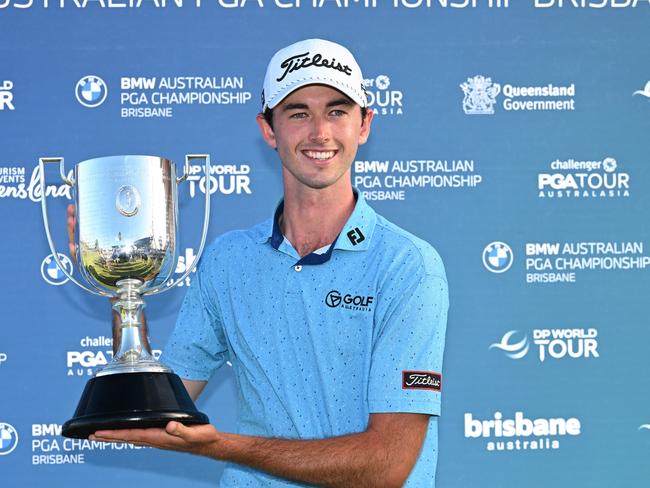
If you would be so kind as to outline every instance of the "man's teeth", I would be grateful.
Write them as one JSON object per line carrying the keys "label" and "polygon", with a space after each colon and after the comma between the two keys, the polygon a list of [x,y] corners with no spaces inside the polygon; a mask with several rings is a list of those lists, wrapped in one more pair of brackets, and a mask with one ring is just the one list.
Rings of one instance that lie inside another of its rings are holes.
{"label": "man's teeth", "polygon": [[304,151],[305,155],[306,155],[311,158],[320,160],[324,160],[332,158],[335,155],[335,151]]}

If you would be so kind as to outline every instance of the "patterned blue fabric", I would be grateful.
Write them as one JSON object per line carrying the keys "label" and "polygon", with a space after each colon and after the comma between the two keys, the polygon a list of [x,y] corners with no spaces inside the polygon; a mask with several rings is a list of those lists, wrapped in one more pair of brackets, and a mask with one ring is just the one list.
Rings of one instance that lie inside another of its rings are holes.
{"label": "patterned blue fabric", "polygon": [[[436,251],[428,244],[377,215],[358,194],[355,209],[331,249],[322,254],[301,257],[275,226],[276,216],[248,230],[230,232],[218,238],[204,254],[200,267],[184,300],[176,327],[161,359],[184,378],[207,381],[220,366],[230,360],[239,385],[238,434],[290,438],[323,438],[365,431],[370,413],[407,412],[432,414],[423,450],[406,486],[434,487],[437,458],[437,417],[440,413],[440,393],[429,389],[403,389],[402,371],[441,372],[448,302],[445,269]],[[220,486],[255,487],[300,486],[235,464],[226,468]]]}

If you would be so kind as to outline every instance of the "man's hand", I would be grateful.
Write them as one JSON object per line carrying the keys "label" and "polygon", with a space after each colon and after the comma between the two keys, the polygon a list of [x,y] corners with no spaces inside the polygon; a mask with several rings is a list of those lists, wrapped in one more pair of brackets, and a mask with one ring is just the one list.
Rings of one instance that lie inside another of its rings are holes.
{"label": "man's hand", "polygon": [[220,432],[210,425],[188,427],[176,422],[171,422],[163,429],[99,431],[89,439],[112,442],[129,442],[135,444],[191,453],[248,466],[286,479],[328,488],[397,488],[402,487],[416,461],[426,434],[429,416],[421,414],[386,413],[382,414],[371,414],[368,429],[364,432],[344,436],[310,440],[300,440],[258,437]]}
{"label": "man's hand", "polygon": [[186,426],[179,422],[171,421],[163,428],[109,430],[99,431],[89,437],[90,440],[110,442],[128,442],[136,445],[152,447],[168,450],[172,450],[207,456],[216,457],[219,440],[219,433],[211,424],[204,425]]}

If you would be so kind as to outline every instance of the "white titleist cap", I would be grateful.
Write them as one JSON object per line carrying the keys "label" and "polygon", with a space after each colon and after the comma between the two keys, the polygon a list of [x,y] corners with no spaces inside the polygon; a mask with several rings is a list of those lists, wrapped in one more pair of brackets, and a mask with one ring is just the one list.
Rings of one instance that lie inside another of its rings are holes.
{"label": "white titleist cap", "polygon": [[341,91],[362,107],[367,107],[367,100],[361,70],[351,52],[343,46],[330,41],[319,39],[309,39],[295,43],[276,52],[268,65],[264,81],[262,96],[262,112],[267,108],[272,109],[293,91],[306,85],[317,84],[328,85]]}

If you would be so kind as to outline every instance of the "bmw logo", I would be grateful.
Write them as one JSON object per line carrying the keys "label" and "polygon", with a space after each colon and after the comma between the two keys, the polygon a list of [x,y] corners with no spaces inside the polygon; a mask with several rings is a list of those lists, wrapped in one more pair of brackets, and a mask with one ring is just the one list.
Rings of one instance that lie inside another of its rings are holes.
{"label": "bmw logo", "polygon": [[506,271],[511,267],[513,260],[513,253],[511,248],[506,244],[498,240],[487,245],[484,250],[482,258],[484,266],[490,271],[494,273],[502,273]]}
{"label": "bmw logo", "polygon": [[81,78],[77,83],[75,90],[76,97],[80,104],[86,107],[93,108],[97,107],[103,103],[106,99],[108,90],[105,82],[97,76],[92,75],[88,75]]}
{"label": "bmw logo", "polygon": [[[49,284],[58,286],[66,283],[69,279],[59,267],[52,254],[49,254],[43,261],[41,265],[41,271],[43,279]],[[68,273],[73,274],[73,265],[71,260],[65,254],[58,253],[58,257]]]}
{"label": "bmw logo", "polygon": [[15,428],[11,425],[7,423],[0,422],[0,456],[10,454],[16,447],[18,443],[18,434]]}

